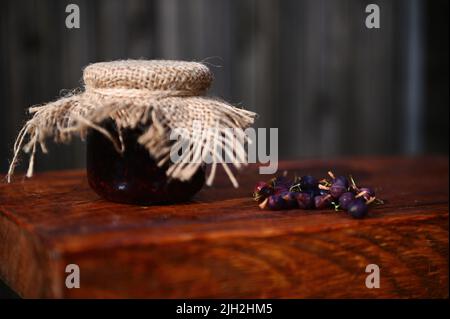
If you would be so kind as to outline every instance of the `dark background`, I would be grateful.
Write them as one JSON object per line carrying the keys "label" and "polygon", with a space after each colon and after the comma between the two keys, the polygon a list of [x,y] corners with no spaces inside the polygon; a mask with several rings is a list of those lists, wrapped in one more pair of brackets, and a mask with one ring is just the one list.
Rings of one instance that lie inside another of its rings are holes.
{"label": "dark background", "polygon": [[[210,63],[216,79],[210,93],[260,113],[256,127],[279,127],[280,158],[365,155],[404,154],[448,154],[449,105],[448,50],[448,1],[400,0],[396,1],[326,0],[153,0],[63,1],[53,0],[37,1],[13,0],[0,2],[0,171],[5,172],[11,158],[11,149],[18,130],[28,117],[25,112],[27,107],[53,100],[59,96],[61,89],[71,89],[81,85],[82,68],[92,62],[127,58],[204,60]],[[37,169],[57,169],[84,166],[84,144],[76,141],[69,146],[50,146],[50,154],[37,156]],[[381,7],[381,29],[365,28],[365,6],[374,2]],[[70,3],[78,3],[81,13],[81,29],[65,28],[65,6]]]}

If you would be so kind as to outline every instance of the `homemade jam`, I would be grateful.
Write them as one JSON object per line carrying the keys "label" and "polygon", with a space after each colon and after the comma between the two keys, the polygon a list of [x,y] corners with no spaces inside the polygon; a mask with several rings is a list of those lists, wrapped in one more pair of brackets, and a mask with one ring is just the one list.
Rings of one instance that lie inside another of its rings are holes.
{"label": "homemade jam", "polygon": [[[105,199],[116,202],[144,205],[173,203],[187,201],[202,188],[205,181],[205,174],[203,168],[199,168],[189,181],[182,181],[165,176],[167,167],[158,167],[155,161],[146,149],[137,141],[139,136],[144,132],[144,126],[133,129],[126,129],[122,131],[123,144],[125,148],[124,153],[119,153],[114,147],[111,141],[98,131],[91,129],[87,136],[87,176],[90,187],[99,195]],[[119,140],[117,130],[113,120],[104,121],[101,126],[109,131],[111,135]]]}

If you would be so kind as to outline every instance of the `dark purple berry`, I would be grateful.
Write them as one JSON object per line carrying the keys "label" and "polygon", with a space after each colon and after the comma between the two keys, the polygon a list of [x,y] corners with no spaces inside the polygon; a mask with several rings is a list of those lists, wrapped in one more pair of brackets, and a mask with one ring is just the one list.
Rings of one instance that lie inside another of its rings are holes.
{"label": "dark purple berry", "polygon": [[347,187],[346,189],[343,185],[337,184],[332,184],[329,191],[331,196],[336,199],[338,199],[341,195],[347,191]]}
{"label": "dark purple berry", "polygon": [[275,186],[274,189],[273,194],[278,195],[282,195],[290,190],[288,189],[290,188],[287,188],[283,186]]}
{"label": "dark purple berry", "polygon": [[283,188],[288,190],[292,185],[292,181],[286,177],[284,176],[280,176],[276,177],[271,181],[274,188]]}
{"label": "dark purple berry", "polygon": [[320,195],[320,189],[316,188],[318,189],[313,189],[301,191],[304,193],[308,193],[313,199],[316,196]]}
{"label": "dark purple berry", "polygon": [[255,187],[254,190],[253,196],[256,201],[260,202],[267,198],[269,196],[273,194],[274,192],[273,188],[268,183],[261,181],[262,182],[258,182]]}
{"label": "dark purple berry", "polygon": [[349,188],[349,183],[348,179],[344,176],[339,176],[335,178],[334,178],[332,182],[332,184],[336,185],[340,185],[347,189]]}
{"label": "dark purple berry", "polygon": [[270,187],[269,186],[266,182],[262,181],[258,182],[257,182],[254,189],[254,193],[260,192],[262,189],[266,188]]}
{"label": "dark purple berry", "polygon": [[300,192],[295,194],[298,205],[299,208],[304,209],[312,209],[314,206],[314,202],[313,198],[310,193],[304,192]]}
{"label": "dark purple berry", "polygon": [[328,208],[331,204],[331,195],[321,195],[314,197],[314,204],[317,209],[321,209]]}
{"label": "dark purple berry", "polygon": [[355,195],[351,192],[344,192],[339,198],[339,207],[343,209],[344,210],[348,210],[349,203],[353,201],[355,199]]}
{"label": "dark purple berry", "polygon": [[267,208],[271,209],[272,210],[280,210],[284,208],[285,208],[285,202],[281,195],[270,195],[272,196],[268,197]]}
{"label": "dark purple berry", "polygon": [[348,205],[348,213],[354,218],[360,219],[366,216],[368,212],[368,207],[363,199],[359,198],[352,200]]}
{"label": "dark purple berry", "polygon": [[288,191],[283,194],[282,197],[285,203],[286,208],[290,209],[291,208],[296,208],[298,205],[297,201],[296,196],[297,193]]}
{"label": "dark purple berry", "polygon": [[317,189],[318,185],[318,180],[312,176],[306,175],[308,176],[305,176],[301,177],[300,182],[300,186],[302,190],[302,191],[311,190]]}

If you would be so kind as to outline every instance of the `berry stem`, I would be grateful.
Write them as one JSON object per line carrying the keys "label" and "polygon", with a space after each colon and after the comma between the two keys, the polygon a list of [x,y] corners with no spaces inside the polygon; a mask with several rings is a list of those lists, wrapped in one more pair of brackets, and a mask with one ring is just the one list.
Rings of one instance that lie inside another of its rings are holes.
{"label": "berry stem", "polygon": [[358,190],[358,188],[354,179],[352,175],[349,175],[349,178],[351,182],[351,186],[354,190]]}
{"label": "berry stem", "polygon": [[267,205],[268,199],[267,197],[264,201],[259,204],[259,206],[261,209],[265,209]]}
{"label": "berry stem", "polygon": [[376,200],[376,197],[370,197],[369,200],[367,200],[366,204],[369,205],[370,204]]}
{"label": "berry stem", "polygon": [[328,171],[328,175],[333,179],[335,179],[335,176],[332,171]]}
{"label": "berry stem", "polygon": [[328,180],[324,179],[321,179],[319,182],[319,184],[326,186],[331,186],[331,184]]}
{"label": "berry stem", "polygon": [[333,202],[330,203],[334,206],[334,209],[336,212],[339,211],[340,207],[340,204],[337,203],[333,201]]}
{"label": "berry stem", "polygon": [[358,198],[363,196],[368,192],[366,191],[362,191],[358,193],[355,197],[356,198]]}

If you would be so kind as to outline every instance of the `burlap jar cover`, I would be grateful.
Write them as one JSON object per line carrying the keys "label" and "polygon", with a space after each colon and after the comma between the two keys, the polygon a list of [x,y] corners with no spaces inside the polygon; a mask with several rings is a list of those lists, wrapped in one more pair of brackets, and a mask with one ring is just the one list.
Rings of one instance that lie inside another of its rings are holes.
{"label": "burlap jar cover", "polygon": [[[201,63],[163,60],[125,60],[91,64],[84,69],[83,77],[85,86],[83,90],[75,91],[58,100],[41,106],[32,107],[28,110],[33,116],[21,129],[14,145],[14,155],[7,176],[7,182],[11,180],[21,149],[30,155],[27,177],[32,177],[35,153],[38,145],[47,154],[46,139],[53,137],[55,142],[69,142],[73,134],[78,134],[84,139],[89,128],[98,130],[113,143],[118,152],[124,151],[122,144],[100,125],[105,119],[111,119],[115,122],[119,135],[121,130],[127,128],[134,128],[138,125],[149,125],[138,140],[150,153],[160,166],[170,163],[166,172],[169,177],[188,181],[203,163],[197,161],[176,163],[170,162],[170,150],[173,144],[169,137],[171,131],[178,128],[188,133],[182,138],[192,144],[190,152],[197,153],[206,150],[212,154],[212,167],[206,183],[212,185],[218,161],[221,163],[234,186],[239,185],[227,164],[219,160],[223,154],[215,154],[216,150],[215,144],[218,140],[224,150],[235,154],[234,166],[238,168],[246,161],[244,143],[248,142],[245,135],[231,140],[229,129],[244,129],[253,124],[256,113],[234,107],[220,100],[203,96],[214,79],[209,69]],[[195,131],[195,122],[202,124],[200,129],[214,128],[215,136],[207,135]]]}

